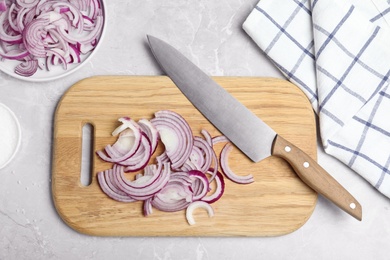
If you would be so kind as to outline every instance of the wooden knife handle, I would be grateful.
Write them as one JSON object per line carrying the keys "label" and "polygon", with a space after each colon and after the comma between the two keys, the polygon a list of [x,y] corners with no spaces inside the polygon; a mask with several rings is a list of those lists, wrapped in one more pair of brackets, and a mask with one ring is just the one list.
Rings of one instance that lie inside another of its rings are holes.
{"label": "wooden knife handle", "polygon": [[301,150],[280,136],[276,136],[274,141],[272,154],[286,160],[293,168],[301,180],[314,190],[331,201],[343,210],[360,221],[362,220],[362,208],[359,202],[342,186],[313,159]]}

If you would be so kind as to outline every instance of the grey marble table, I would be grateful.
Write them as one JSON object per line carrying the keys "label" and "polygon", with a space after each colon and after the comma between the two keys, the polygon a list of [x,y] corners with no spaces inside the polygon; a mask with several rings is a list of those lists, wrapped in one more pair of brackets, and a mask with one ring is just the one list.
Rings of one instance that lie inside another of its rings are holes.
{"label": "grey marble table", "polygon": [[236,237],[226,238],[211,238],[193,237],[189,238],[103,237],[92,237],[75,232],[61,220],[54,207],[51,197],[51,166],[53,127],[53,116],[57,103],[66,90],[77,81],[93,75],[162,75],[161,71],[147,47],[146,34],[150,34],[170,41],[210,75],[223,76],[283,77],[242,30],[242,24],[258,0],[243,1],[239,0],[209,1],[171,0],[160,1],[141,0],[107,0],[108,26],[106,36],[98,53],[79,71],[63,79],[45,83],[32,83],[19,80],[0,72],[0,101],[12,109],[19,120],[22,128],[22,143],[16,158],[5,168],[0,171],[0,259],[198,259],[389,259],[390,237],[390,200],[381,195],[364,180],[337,160],[325,154],[318,144],[318,161],[360,201],[363,207],[363,222],[358,222],[320,196],[314,212],[307,223],[295,232],[284,236],[251,238]]}

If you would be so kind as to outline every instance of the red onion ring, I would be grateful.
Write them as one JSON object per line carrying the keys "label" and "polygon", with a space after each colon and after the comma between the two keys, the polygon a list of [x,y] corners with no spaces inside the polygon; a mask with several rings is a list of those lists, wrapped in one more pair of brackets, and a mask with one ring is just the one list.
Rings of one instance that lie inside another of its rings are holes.
{"label": "red onion ring", "polygon": [[226,176],[228,178],[234,182],[240,184],[248,184],[254,182],[254,180],[252,174],[249,174],[245,176],[239,176],[234,173],[230,168],[228,164],[228,156],[232,149],[233,149],[233,145],[231,143],[227,143],[224,147],[221,152],[220,159],[220,165],[222,170]]}
{"label": "red onion ring", "polygon": [[163,110],[155,113],[155,118],[152,119],[151,122],[156,128],[158,130],[161,140],[165,146],[167,156],[169,157],[172,163],[172,168],[179,169],[186,161],[189,157],[191,153],[194,141],[191,128],[185,120],[178,114],[171,111]]}
{"label": "red onion ring", "polygon": [[15,73],[19,75],[25,75],[30,76],[34,74],[37,71],[38,67],[38,61],[36,60],[27,60],[24,62],[19,64],[15,69]]}
{"label": "red onion ring", "polygon": [[150,159],[151,155],[151,144],[148,137],[146,135],[142,134],[141,141],[141,146],[133,156],[126,160],[117,163],[123,166],[126,166],[125,171],[126,172],[133,172],[138,171],[144,168],[148,163]]}
{"label": "red onion ring", "polygon": [[142,119],[138,121],[138,124],[144,132],[151,142],[151,153],[153,154],[157,148],[159,135],[157,130],[150,121],[145,119]]}
{"label": "red onion ring", "polygon": [[205,197],[209,190],[209,181],[207,177],[203,172],[196,170],[191,170],[187,173],[191,176],[192,182],[191,186],[193,193],[193,201],[201,200],[201,199]]}
{"label": "red onion ring", "polygon": [[171,177],[168,182],[166,186],[158,193],[154,196],[151,203],[156,209],[167,212],[174,212],[182,210],[188,207],[188,205],[192,202],[192,198],[193,194],[191,190],[191,180],[187,172],[176,172],[171,174]]}

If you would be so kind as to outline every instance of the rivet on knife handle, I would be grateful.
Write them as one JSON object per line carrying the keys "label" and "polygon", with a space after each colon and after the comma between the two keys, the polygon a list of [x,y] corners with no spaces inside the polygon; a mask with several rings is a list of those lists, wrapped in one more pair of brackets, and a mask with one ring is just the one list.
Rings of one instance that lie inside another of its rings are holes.
{"label": "rivet on knife handle", "polygon": [[272,154],[286,160],[293,168],[302,181],[306,183],[310,187],[331,201],[343,210],[360,221],[362,220],[362,208],[359,202],[342,186],[313,159],[301,150],[280,136],[278,134],[275,139]]}

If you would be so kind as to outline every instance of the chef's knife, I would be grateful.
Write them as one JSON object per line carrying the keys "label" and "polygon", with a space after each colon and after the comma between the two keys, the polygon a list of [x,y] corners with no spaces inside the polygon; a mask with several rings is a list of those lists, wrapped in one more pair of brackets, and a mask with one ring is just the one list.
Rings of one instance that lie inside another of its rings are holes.
{"label": "chef's knife", "polygon": [[147,35],[152,52],[162,68],[182,92],[201,113],[218,129],[246,155],[254,162],[258,162],[272,155],[280,157],[284,159],[290,164],[302,181],[314,190],[321,194],[342,209],[357,219],[362,220],[362,208],[358,201],[330,175],[313,159],[297,147],[277,134],[276,132],[208,76],[189,60],[173,47],[158,38]]}

